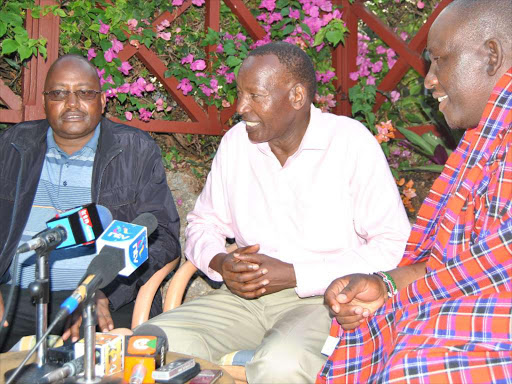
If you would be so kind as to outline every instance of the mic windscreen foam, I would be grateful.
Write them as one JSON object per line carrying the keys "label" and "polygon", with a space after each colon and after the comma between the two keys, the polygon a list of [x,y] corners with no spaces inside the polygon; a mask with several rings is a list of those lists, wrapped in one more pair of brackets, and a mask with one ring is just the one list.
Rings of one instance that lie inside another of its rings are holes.
{"label": "mic windscreen foam", "polygon": [[96,275],[101,277],[102,281],[98,288],[104,288],[112,281],[113,281],[118,274],[125,266],[125,258],[124,251],[120,249],[107,246],[102,250],[101,254],[96,255],[90,263],[84,276],[84,278],[91,275]]}

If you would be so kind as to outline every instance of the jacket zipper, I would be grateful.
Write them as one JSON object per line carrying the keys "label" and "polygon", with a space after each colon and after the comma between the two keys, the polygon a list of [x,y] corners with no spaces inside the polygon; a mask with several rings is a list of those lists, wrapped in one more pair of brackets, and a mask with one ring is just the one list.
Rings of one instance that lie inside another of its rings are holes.
{"label": "jacket zipper", "polygon": [[97,196],[96,200],[99,204],[100,193],[103,176],[105,171],[107,167],[113,159],[123,152],[123,149],[119,149],[119,151],[112,156],[105,164],[105,167],[102,169],[98,183],[98,186],[96,196]]}

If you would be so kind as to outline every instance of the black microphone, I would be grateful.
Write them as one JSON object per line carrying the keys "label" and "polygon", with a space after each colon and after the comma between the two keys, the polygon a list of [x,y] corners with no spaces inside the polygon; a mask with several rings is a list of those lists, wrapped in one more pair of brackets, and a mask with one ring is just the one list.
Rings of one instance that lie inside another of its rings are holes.
{"label": "black microphone", "polygon": [[78,358],[65,363],[62,367],[50,372],[41,378],[37,383],[42,384],[51,383],[57,381],[62,380],[68,377],[77,375],[84,370],[84,355]]}
{"label": "black microphone", "polygon": [[103,232],[106,227],[112,222],[112,215],[106,207],[92,203],[87,205],[77,207],[57,215],[46,223],[48,228],[35,235],[32,239],[20,246],[16,252],[22,253],[34,250],[50,251],[54,249],[67,248],[82,245],[92,244]]}
{"label": "black microphone", "polygon": [[42,231],[37,234],[30,240],[18,247],[17,253],[21,253],[28,252],[33,250],[50,251],[56,248],[63,242],[67,239],[68,234],[66,230],[63,226],[58,226],[54,228],[48,228]]}

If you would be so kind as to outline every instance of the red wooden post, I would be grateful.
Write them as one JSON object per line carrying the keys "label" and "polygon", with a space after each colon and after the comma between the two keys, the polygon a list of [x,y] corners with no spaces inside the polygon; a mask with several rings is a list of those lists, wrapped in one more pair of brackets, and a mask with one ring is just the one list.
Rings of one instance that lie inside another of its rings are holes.
{"label": "red wooden post", "polygon": [[336,77],[334,83],[336,90],[336,106],[333,112],[340,115],[352,116],[351,107],[348,97],[349,89],[356,83],[349,78],[349,73],[357,71],[356,61],[358,52],[357,39],[358,32],[357,19],[356,15],[352,12],[352,6],[348,0],[335,0],[336,5],[342,5],[342,17],[345,22],[349,32],[345,39],[345,44],[340,44],[333,50],[332,57],[332,62],[335,69]]}
{"label": "red wooden post", "polygon": [[[23,104],[23,115],[22,117],[24,121],[44,118],[43,98],[44,82],[49,68],[54,61],[58,58],[59,38],[59,24],[60,18],[50,13],[38,19],[33,19],[29,10],[26,19],[26,27],[29,37],[36,39],[44,36],[47,40],[47,59],[45,60],[42,56],[32,57],[26,68],[24,67],[22,72],[23,84],[22,94]],[[34,4],[42,7],[59,4],[55,0],[36,0]]]}

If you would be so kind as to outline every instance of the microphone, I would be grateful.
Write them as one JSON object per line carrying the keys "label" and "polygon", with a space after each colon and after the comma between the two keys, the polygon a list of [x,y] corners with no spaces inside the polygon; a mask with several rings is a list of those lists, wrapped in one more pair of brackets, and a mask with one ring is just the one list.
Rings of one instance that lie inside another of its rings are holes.
{"label": "microphone", "polygon": [[148,252],[147,237],[157,228],[158,224],[156,217],[150,213],[143,213],[130,223],[114,220],[101,236],[96,241],[97,252],[101,252],[104,246],[109,246],[123,251],[125,262],[125,268],[118,273],[122,276],[129,276],[143,263],[148,259]]}
{"label": "microphone", "polygon": [[[156,228],[158,223],[154,215],[150,213],[143,213],[134,220],[133,224],[122,222],[115,219],[105,232],[97,241],[97,247],[99,251],[96,257],[91,261],[82,281],[70,297],[65,300],[61,305],[61,309],[57,316],[62,316],[73,313],[77,306],[89,296],[97,290],[106,287],[119,274],[128,267],[131,271],[130,274],[142,264],[147,259],[147,234],[151,234]],[[102,241],[101,246],[98,243],[105,234],[110,231],[117,233],[111,229],[114,225],[116,229],[121,227],[121,232],[130,237],[130,230],[134,229],[137,235],[134,240],[129,242],[130,247],[128,251],[124,242],[111,241],[107,243]],[[145,251],[146,257],[134,260]],[[128,228],[127,233],[122,229]]]}
{"label": "microphone", "polygon": [[50,372],[44,376],[39,380],[38,384],[51,383],[57,381],[62,380],[68,377],[77,375],[84,370],[84,357],[82,356],[78,358],[65,363],[62,367]]}
{"label": "microphone", "polygon": [[57,215],[57,216],[46,223],[48,228],[53,228],[57,226],[61,226],[65,228],[68,234],[68,238],[61,244],[56,249],[73,247],[79,245],[83,245],[92,244],[103,232],[106,227],[112,222],[113,218],[111,213],[106,207],[92,203],[86,205],[77,207]]}
{"label": "microphone", "polygon": [[50,251],[54,249],[66,248],[81,245],[91,244],[94,240],[100,236],[103,231],[112,221],[112,216],[109,210],[103,206],[92,203],[87,205],[74,208],[58,215],[46,223],[48,228],[35,235],[32,239],[22,245],[17,249],[17,253],[22,253],[40,249],[43,251]]}
{"label": "microphone", "polygon": [[48,228],[42,231],[37,234],[30,240],[19,246],[16,252],[19,253],[23,253],[35,250],[50,251],[58,247],[62,242],[66,240],[68,234],[65,228],[59,225],[53,228]]}

